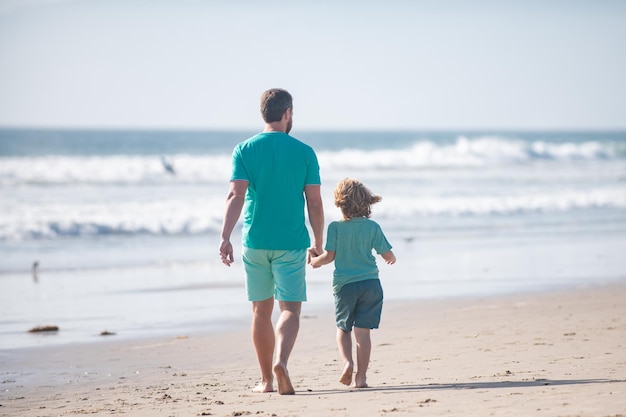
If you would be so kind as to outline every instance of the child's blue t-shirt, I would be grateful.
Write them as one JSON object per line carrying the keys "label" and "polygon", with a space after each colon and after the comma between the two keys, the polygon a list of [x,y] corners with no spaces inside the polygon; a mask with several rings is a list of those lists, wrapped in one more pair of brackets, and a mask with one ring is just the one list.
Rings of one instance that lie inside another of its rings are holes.
{"label": "child's blue t-shirt", "polygon": [[326,250],[335,252],[333,282],[333,293],[337,293],[345,284],[371,279],[378,279],[378,270],[372,250],[380,255],[392,249],[381,228],[377,223],[370,219],[362,217],[343,221],[334,221],[329,224],[327,234]]}
{"label": "child's blue t-shirt", "polygon": [[309,234],[305,224],[304,208],[305,204],[304,185],[320,185],[319,165],[315,152],[311,147],[285,133],[279,132],[262,132],[237,145],[233,151],[231,180],[246,180],[248,184],[243,211],[242,243],[246,247],[254,249],[281,250],[291,250],[306,249],[310,244]]}

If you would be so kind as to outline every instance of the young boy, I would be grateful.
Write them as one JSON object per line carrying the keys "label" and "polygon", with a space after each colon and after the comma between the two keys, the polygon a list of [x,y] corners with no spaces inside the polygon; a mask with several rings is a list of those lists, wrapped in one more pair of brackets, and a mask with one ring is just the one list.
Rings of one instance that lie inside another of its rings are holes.
{"label": "young boy", "polygon": [[380,226],[370,219],[371,213],[371,205],[381,201],[381,197],[373,194],[358,180],[346,178],[340,181],[334,191],[335,205],[341,209],[343,220],[331,222],[328,227],[327,240],[324,253],[318,256],[310,252],[310,262],[314,269],[334,261],[333,288],[337,328],[337,342],[344,364],[344,368],[339,382],[348,386],[352,384],[354,364],[352,356],[352,342],[351,333],[353,326],[357,349],[357,370],[354,383],[357,388],[367,388],[366,376],[371,350],[370,329],[378,328],[382,309],[383,291],[379,280],[377,264],[371,250],[376,250],[388,264],[394,264],[397,260]]}

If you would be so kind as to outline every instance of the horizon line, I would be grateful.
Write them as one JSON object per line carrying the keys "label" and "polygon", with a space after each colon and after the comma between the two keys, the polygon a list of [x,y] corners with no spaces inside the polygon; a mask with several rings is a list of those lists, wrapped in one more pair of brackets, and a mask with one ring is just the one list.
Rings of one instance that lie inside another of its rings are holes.
{"label": "horizon line", "polygon": [[[414,132],[493,132],[596,132],[619,133],[626,132],[626,126],[621,127],[434,127],[392,128],[378,127],[374,128],[362,127],[309,127],[295,128],[291,131],[298,131],[308,133],[365,132],[409,133]],[[123,132],[228,132],[236,133],[241,132],[256,132],[262,130],[262,126],[254,127],[194,127],[134,126],[39,126],[17,125],[0,125],[0,130],[41,131],[100,131]]]}

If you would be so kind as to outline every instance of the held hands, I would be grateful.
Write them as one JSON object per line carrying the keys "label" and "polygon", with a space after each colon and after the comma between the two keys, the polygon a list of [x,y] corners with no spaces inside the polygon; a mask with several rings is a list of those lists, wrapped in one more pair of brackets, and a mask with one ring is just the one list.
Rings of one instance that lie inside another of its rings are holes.
{"label": "held hands", "polygon": [[318,268],[323,265],[322,264],[318,262],[321,254],[315,247],[312,247],[307,250],[307,264],[309,264],[314,268]]}

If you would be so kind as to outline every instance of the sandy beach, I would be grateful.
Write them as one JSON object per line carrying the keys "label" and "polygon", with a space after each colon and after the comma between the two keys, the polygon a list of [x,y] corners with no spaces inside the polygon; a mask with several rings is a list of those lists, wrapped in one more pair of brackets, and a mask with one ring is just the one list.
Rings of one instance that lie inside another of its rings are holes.
{"label": "sandy beach", "polygon": [[231,416],[248,415],[271,416],[398,416],[403,415],[526,416],[626,416],[626,283],[600,287],[467,299],[386,302],[380,329],[373,332],[373,350],[367,389],[348,388],[338,383],[341,367],[334,339],[335,330],[331,311],[310,311],[304,306],[300,334],[289,365],[296,396],[251,393],[259,376],[246,326],[217,334],[186,334],[154,340],[115,341],[115,335],[89,344],[0,351],[2,391],[0,395],[0,416],[53,416],[122,414],[136,416]]}

